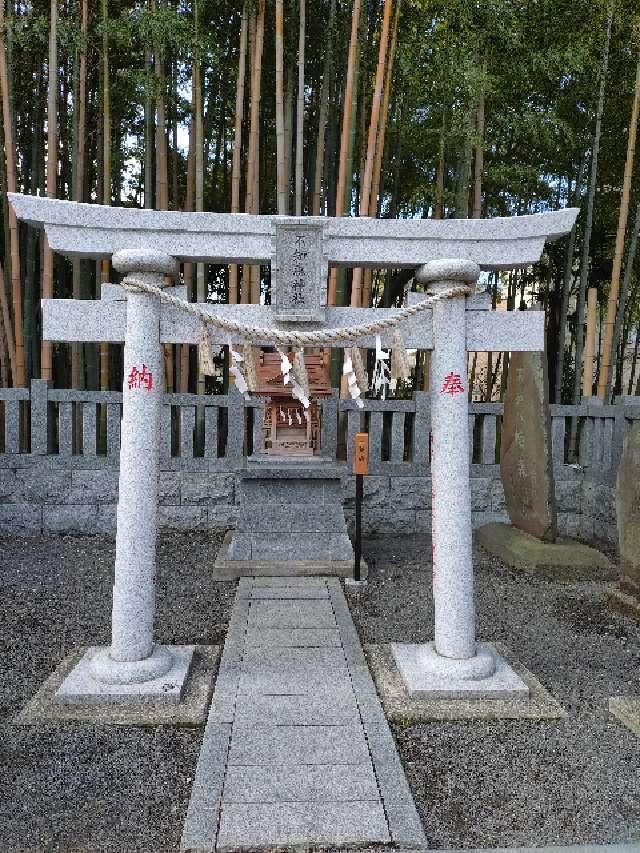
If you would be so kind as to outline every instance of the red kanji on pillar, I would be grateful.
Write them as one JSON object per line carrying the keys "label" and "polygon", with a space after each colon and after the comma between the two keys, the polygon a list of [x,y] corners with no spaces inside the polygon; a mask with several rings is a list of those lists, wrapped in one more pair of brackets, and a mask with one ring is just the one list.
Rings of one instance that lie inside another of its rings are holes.
{"label": "red kanji on pillar", "polygon": [[460,374],[452,372],[446,375],[441,389],[441,393],[447,393],[453,396],[458,393],[464,393],[465,390],[461,382]]}
{"label": "red kanji on pillar", "polygon": [[141,388],[148,391],[153,390],[153,380],[152,373],[144,363],[141,370],[136,366],[132,367],[127,379],[129,390]]}

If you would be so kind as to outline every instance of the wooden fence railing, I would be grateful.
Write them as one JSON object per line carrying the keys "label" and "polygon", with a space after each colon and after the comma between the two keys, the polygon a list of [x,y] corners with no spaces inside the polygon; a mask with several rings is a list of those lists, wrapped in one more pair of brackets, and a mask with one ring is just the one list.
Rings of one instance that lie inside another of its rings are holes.
{"label": "wooden fence railing", "polygon": [[[54,389],[44,380],[34,380],[29,389],[0,389],[0,458],[6,466],[17,456],[54,457],[63,462],[89,467],[93,464],[118,464],[122,397],[121,393]],[[242,466],[247,455],[261,451],[264,402],[257,398],[247,402],[234,390],[226,395],[165,394],[160,449],[164,467],[234,470]],[[419,392],[414,400],[366,400],[364,409],[358,409],[352,400],[338,400],[336,393],[322,402],[321,454],[346,462],[351,468],[353,436],[363,429],[370,434],[370,475],[427,476],[430,456],[430,416],[428,392]],[[640,419],[640,397],[623,397],[610,406],[587,400],[577,406],[551,405],[552,452],[556,469],[573,465],[586,469],[593,480],[609,481],[615,476],[625,435],[634,419]],[[498,464],[503,405],[499,403],[471,403],[469,418],[470,433],[469,454],[474,471]],[[571,434],[577,436],[572,449]]]}

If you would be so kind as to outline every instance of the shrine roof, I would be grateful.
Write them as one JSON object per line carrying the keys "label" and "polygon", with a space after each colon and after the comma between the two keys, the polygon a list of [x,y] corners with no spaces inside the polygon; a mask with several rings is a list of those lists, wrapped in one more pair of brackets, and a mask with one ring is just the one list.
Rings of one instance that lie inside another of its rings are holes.
{"label": "shrine roof", "polygon": [[[290,385],[284,385],[283,376],[280,368],[281,358],[277,352],[262,352],[257,359],[256,369],[257,387],[254,393],[261,396],[265,395],[292,398]],[[305,364],[309,380],[310,395],[313,397],[330,395],[331,391],[329,358],[328,354],[305,354]]]}

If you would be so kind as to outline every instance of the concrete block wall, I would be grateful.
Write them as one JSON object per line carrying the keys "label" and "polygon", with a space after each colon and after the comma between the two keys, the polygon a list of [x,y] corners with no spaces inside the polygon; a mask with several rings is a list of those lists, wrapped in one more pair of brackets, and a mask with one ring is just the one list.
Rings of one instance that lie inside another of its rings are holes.
{"label": "concrete block wall", "polygon": [[[100,460],[91,467],[75,467],[55,457],[16,456],[15,465],[5,456],[5,467],[0,468],[0,534],[27,535],[51,532],[74,534],[115,533],[119,469]],[[228,529],[236,525],[239,497],[235,474],[216,470],[180,470],[175,468],[161,472],[159,488],[159,521],[162,528],[178,530]],[[363,529],[366,535],[431,532],[431,477],[372,475],[364,480]],[[616,542],[617,537],[615,519],[615,495],[613,485],[589,482],[582,471],[563,465],[556,473],[556,496],[560,531],[565,535]],[[498,466],[472,466],[471,494],[474,527],[493,521],[508,522]],[[347,475],[342,483],[346,522],[352,529],[354,516],[355,478]]]}
{"label": "concrete block wall", "polygon": [[[50,457],[27,464],[0,469],[0,533],[24,535],[52,532],[79,534],[115,532],[118,491],[118,469],[113,467],[76,468],[62,464],[56,465],[55,458]],[[172,471],[161,472],[159,487],[159,521],[162,528],[182,530],[199,530],[233,527],[237,514],[235,478],[234,474],[205,471]]]}

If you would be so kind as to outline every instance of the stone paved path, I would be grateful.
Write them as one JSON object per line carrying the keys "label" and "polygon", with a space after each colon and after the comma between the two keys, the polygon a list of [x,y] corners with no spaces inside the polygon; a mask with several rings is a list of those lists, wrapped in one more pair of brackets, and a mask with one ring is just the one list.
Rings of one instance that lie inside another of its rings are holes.
{"label": "stone paved path", "polygon": [[351,845],[383,842],[413,848],[426,846],[426,840],[339,581],[331,578],[246,578],[240,580],[216,684],[213,704],[206,726],[181,843],[182,850],[203,851],[295,845]]}

